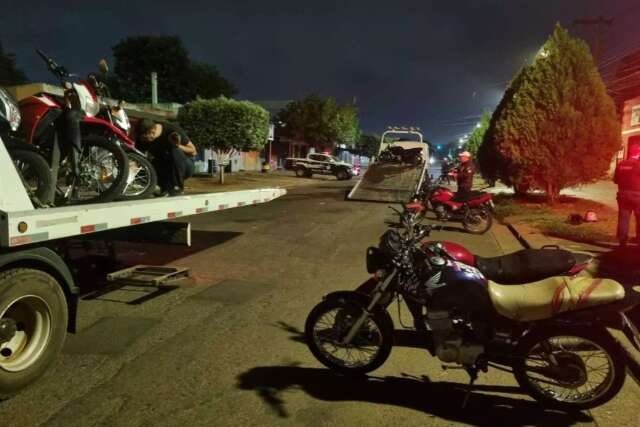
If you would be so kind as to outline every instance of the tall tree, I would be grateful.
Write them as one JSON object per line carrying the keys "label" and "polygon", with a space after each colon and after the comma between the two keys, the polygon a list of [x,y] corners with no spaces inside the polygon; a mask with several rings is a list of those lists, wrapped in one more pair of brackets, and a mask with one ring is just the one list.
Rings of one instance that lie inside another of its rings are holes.
{"label": "tall tree", "polygon": [[20,69],[16,65],[15,55],[11,53],[5,53],[2,45],[0,42],[0,86],[10,86],[23,84],[27,82],[26,74]]}
{"label": "tall tree", "polygon": [[359,141],[356,145],[356,150],[363,155],[371,158],[377,156],[379,151],[380,145],[380,136],[373,134],[360,134]]}
{"label": "tall tree", "polygon": [[594,181],[603,177],[608,170],[614,154],[620,145],[620,126],[613,101],[609,96],[587,45],[584,41],[572,37],[558,24],[553,33],[542,47],[532,65],[525,67],[514,81],[511,96],[505,96],[504,102],[495,113],[487,137],[499,157],[499,176],[509,184],[530,186],[545,191],[550,204],[555,203],[561,189]]}
{"label": "tall tree", "polygon": [[[219,161],[226,161],[234,152],[243,151],[260,151],[267,141],[269,126],[269,112],[257,104],[246,101],[239,101],[222,97],[214,99],[197,100],[187,104],[179,110],[178,119],[179,123],[189,135],[196,146],[204,148],[212,148],[216,153]],[[220,168],[220,183],[224,182],[224,168]]]}
{"label": "tall tree", "polygon": [[226,96],[231,96],[235,94],[236,90],[230,82],[223,78],[214,66],[200,62],[192,62],[185,46],[180,38],[176,36],[142,36],[126,38],[113,47],[113,55],[115,60],[114,75],[111,79],[111,85],[116,96],[134,102],[149,102],[151,98],[150,74],[157,71],[158,77],[158,97],[160,102],[174,102],[183,103],[193,100],[197,97],[206,98],[215,98],[221,95]]}
{"label": "tall tree", "polygon": [[191,91],[189,95],[191,99],[201,98],[208,99],[212,99],[221,96],[229,98],[237,94],[237,91],[233,84],[223,77],[215,66],[206,63],[193,61],[189,71],[189,87]]}
{"label": "tall tree", "polygon": [[491,119],[491,114],[485,111],[482,115],[479,124],[475,127],[473,131],[469,137],[467,143],[467,149],[472,155],[474,159],[477,158],[477,154],[484,137],[484,135],[489,127],[489,123]]}
{"label": "tall tree", "polygon": [[339,105],[333,97],[323,98],[316,95],[310,95],[303,99],[292,102],[279,114],[279,120],[285,123],[284,133],[288,136],[301,139],[311,144],[316,144],[329,147],[339,144],[353,145],[357,140],[359,131],[357,109],[352,105]]}

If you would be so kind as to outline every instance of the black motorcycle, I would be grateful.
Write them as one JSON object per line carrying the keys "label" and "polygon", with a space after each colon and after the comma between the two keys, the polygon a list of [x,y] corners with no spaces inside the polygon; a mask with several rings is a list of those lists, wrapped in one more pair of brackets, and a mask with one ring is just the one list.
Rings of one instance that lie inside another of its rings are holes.
{"label": "black motorcycle", "polygon": [[380,153],[379,158],[380,161],[390,163],[405,163],[413,165],[419,165],[423,163],[422,148],[419,147],[407,149],[397,145],[390,145]]}
{"label": "black motorcycle", "polygon": [[445,252],[432,252],[419,246],[419,242],[430,233],[430,226],[416,224],[402,215],[402,227],[389,229],[382,235],[378,246],[367,249],[367,269],[376,283],[371,294],[348,291],[331,292],[309,313],[305,326],[306,343],[316,358],[327,367],[344,374],[365,374],[381,366],[389,356],[393,345],[394,325],[388,310],[395,299],[405,301],[417,324],[424,325],[424,337],[429,352],[443,362],[467,370],[473,384],[480,370],[487,373],[489,366],[511,370],[524,391],[545,405],[564,410],[584,410],[604,404],[618,393],[625,381],[627,358],[622,348],[607,331],[607,327],[623,330],[640,351],[640,335],[624,312],[640,305],[640,292],[626,289],[616,281],[605,279],[554,277],[523,285],[502,285],[489,281],[475,268],[456,261]]}

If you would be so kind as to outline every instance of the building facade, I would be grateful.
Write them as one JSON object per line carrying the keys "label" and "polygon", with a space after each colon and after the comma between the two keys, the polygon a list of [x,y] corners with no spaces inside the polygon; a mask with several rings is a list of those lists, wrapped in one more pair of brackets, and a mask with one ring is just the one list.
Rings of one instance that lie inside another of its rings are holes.
{"label": "building facade", "polygon": [[622,115],[622,133],[623,151],[619,157],[623,158],[623,159],[627,157],[629,146],[636,144],[640,144],[640,96],[624,101]]}

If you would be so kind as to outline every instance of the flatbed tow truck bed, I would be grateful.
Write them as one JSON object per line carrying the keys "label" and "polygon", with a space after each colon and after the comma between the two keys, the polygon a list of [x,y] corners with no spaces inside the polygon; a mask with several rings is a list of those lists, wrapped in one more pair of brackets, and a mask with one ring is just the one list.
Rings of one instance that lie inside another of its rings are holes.
{"label": "flatbed tow truck bed", "polygon": [[285,189],[271,188],[188,195],[175,197],[35,209],[4,145],[0,138],[0,400],[15,394],[38,379],[54,361],[61,350],[68,332],[75,332],[75,325],[79,291],[74,273],[79,269],[68,250],[78,239],[89,245],[93,242],[142,241],[150,235],[157,242],[175,242],[175,235],[187,236],[179,242],[190,244],[190,224],[170,221],[182,217],[265,203],[287,194]]}

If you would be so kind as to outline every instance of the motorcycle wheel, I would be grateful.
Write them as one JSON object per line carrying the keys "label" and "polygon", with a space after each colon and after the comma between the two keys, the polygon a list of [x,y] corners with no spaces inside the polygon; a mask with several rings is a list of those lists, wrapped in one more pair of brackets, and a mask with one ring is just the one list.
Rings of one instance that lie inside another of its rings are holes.
{"label": "motorcycle wheel", "polygon": [[151,162],[143,155],[133,152],[128,152],[127,156],[129,160],[129,173],[124,191],[118,200],[132,200],[149,198],[153,196],[157,183],[157,174]]}
{"label": "motorcycle wheel", "polygon": [[126,154],[120,146],[105,138],[97,136],[87,136],[82,139],[82,151],[78,160],[80,172],[80,177],[75,180],[77,195],[64,194],[70,203],[86,203],[109,202],[114,200],[121,195],[126,185],[129,171],[129,162]]}
{"label": "motorcycle wheel", "polygon": [[382,162],[392,162],[393,160],[394,159],[392,154],[385,150],[379,155],[379,160]]}
{"label": "motorcycle wheel", "polygon": [[624,382],[626,374],[625,358],[617,342],[603,329],[570,327],[558,328],[537,330],[525,336],[518,344],[515,350],[516,360],[513,365],[514,376],[522,389],[535,399],[546,406],[568,411],[578,411],[597,407],[607,402],[617,395]]}
{"label": "motorcycle wheel", "polygon": [[47,162],[42,156],[35,152],[30,150],[12,149],[10,155],[28,193],[31,197],[35,197],[41,204],[45,205],[50,204],[53,200],[54,191],[53,178],[51,171]]}
{"label": "motorcycle wheel", "polygon": [[346,298],[324,300],[314,307],[308,316],[305,325],[305,334],[308,347],[314,356],[325,366],[340,373],[350,375],[363,375],[380,367],[387,359],[391,351],[393,343],[393,325],[390,319],[379,313],[374,313],[367,319],[350,344],[346,345],[340,342],[349,331],[351,327],[364,311],[357,303]]}
{"label": "motorcycle wheel", "polygon": [[463,226],[466,231],[473,234],[484,234],[491,228],[493,219],[491,214],[486,208],[482,207],[480,208],[471,208],[465,217],[463,218],[462,223]]}

